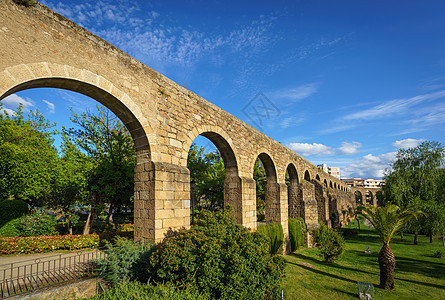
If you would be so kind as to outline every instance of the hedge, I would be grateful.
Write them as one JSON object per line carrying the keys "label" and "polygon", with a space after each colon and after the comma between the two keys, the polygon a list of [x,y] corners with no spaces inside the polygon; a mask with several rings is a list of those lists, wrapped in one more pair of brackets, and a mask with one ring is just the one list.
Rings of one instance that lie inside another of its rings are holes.
{"label": "hedge", "polygon": [[97,247],[99,244],[99,236],[96,234],[91,234],[89,235],[69,235],[47,236],[23,237],[0,237],[0,255],[9,254],[17,254],[22,253],[24,254],[49,252],[55,250],[61,250],[66,249],[71,250]]}
{"label": "hedge", "polygon": [[272,222],[272,223],[260,225],[257,228],[257,232],[261,235],[266,238],[269,244],[269,252],[271,255],[282,254],[283,247],[284,241],[284,235],[282,226],[280,223]]}
{"label": "hedge", "polygon": [[303,219],[301,217],[299,218],[291,218],[288,220],[289,232],[289,238],[291,246],[291,251],[293,252],[299,248],[300,247],[304,246],[305,237],[306,233],[306,226]]}

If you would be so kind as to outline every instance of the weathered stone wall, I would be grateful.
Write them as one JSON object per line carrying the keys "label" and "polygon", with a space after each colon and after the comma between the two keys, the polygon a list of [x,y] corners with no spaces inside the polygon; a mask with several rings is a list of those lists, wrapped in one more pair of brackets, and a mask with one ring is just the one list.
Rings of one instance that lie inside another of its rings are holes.
{"label": "weathered stone wall", "polygon": [[[310,180],[318,177],[327,187],[335,186],[337,202],[351,190],[338,179],[320,171],[313,165],[294,152],[233,116],[153,70],[110,44],[40,4],[28,8],[16,4],[11,0],[2,0],[0,4],[0,100],[13,93],[30,88],[47,87],[67,89],[90,96],[110,109],[122,120],[132,135],[137,150],[137,165],[135,175],[135,239],[153,239],[159,242],[169,230],[189,227],[190,203],[190,176],[186,167],[188,151],[194,139],[199,135],[209,138],[221,152],[226,167],[225,194],[225,204],[232,206],[237,223],[256,229],[256,204],[255,183],[253,179],[253,167],[257,157],[268,157],[267,218],[282,223],[286,229],[289,214],[287,189],[285,185],[285,175],[289,165],[294,167],[298,182],[302,182],[306,171]],[[319,214],[313,183],[302,183],[301,192],[292,191],[292,195],[301,194],[292,201],[291,214],[305,217],[311,225],[317,222]]]}

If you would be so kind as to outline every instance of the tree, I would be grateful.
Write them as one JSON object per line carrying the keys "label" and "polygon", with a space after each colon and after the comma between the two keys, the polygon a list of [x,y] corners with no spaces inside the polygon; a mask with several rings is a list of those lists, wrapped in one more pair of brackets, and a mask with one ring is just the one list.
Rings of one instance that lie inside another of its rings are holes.
{"label": "tree", "polygon": [[256,197],[257,217],[257,221],[263,221],[265,218],[265,188],[267,181],[266,172],[262,162],[258,157],[255,162],[253,174],[253,177],[256,183]]}
{"label": "tree", "polygon": [[366,218],[373,226],[379,235],[383,245],[379,253],[378,259],[380,271],[380,287],[386,289],[394,289],[394,270],[396,263],[395,257],[389,245],[390,242],[394,235],[401,231],[407,222],[413,218],[423,214],[422,212],[411,208],[408,208],[402,211],[396,204],[387,204],[386,206],[380,207],[366,207],[362,206],[358,212],[358,213]]}
{"label": "tree", "polygon": [[385,174],[384,178],[386,182],[383,187],[387,201],[392,202],[403,208],[414,206],[426,212],[430,216],[426,219],[413,220],[407,224],[409,229],[415,232],[414,244],[417,244],[417,235],[422,229],[429,234],[431,243],[433,235],[441,232],[445,235],[445,213],[439,213],[444,211],[445,207],[443,184],[443,168],[445,153],[445,149],[443,145],[437,142],[431,141],[426,141],[413,148],[400,149],[396,156],[396,160],[392,165],[392,169]]}
{"label": "tree", "polygon": [[84,229],[84,234],[89,233],[92,222],[96,217],[104,208],[105,204],[109,203],[109,215],[108,219],[111,224],[113,211],[120,211],[121,207],[126,204],[133,201],[134,179],[134,169],[136,162],[134,144],[130,134],[121,121],[111,114],[105,107],[97,105],[98,114],[84,113],[80,115],[73,112],[71,119],[78,127],[78,129],[71,128],[63,130],[67,135],[71,137],[71,142],[80,148],[81,152],[85,154],[84,159],[92,166],[87,175],[87,189],[90,195],[91,209],[86,223]]}
{"label": "tree", "polygon": [[24,117],[24,113],[21,105],[14,114],[10,115],[3,109],[0,102],[0,197],[3,199],[15,199],[22,200],[32,206],[44,206],[48,200],[52,186],[56,177],[56,170],[58,163],[58,156],[57,151],[53,145],[52,135],[56,132],[52,129],[55,125],[46,120],[38,111],[34,112],[31,111],[27,119]]}
{"label": "tree", "polygon": [[66,134],[62,134],[63,142],[61,148],[61,156],[56,179],[54,185],[51,198],[49,205],[53,208],[61,209],[65,217],[65,221],[68,228],[69,233],[73,235],[73,227],[77,222],[79,218],[75,213],[74,208],[74,204],[87,204],[89,197],[87,176],[93,165],[91,161],[87,159],[85,153],[82,152],[71,142]]}
{"label": "tree", "polygon": [[187,166],[190,172],[192,196],[192,208],[202,208],[203,205],[209,209],[219,209],[224,207],[224,189],[225,169],[223,159],[218,151],[206,153],[203,147],[198,148],[198,146],[193,142],[188,155]]}

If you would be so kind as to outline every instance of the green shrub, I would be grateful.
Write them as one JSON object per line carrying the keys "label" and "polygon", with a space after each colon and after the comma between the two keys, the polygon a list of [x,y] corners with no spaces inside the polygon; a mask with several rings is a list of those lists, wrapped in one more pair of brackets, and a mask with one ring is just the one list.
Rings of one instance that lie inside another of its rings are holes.
{"label": "green shrub", "polygon": [[296,250],[300,247],[303,247],[304,245],[305,238],[306,234],[306,226],[303,219],[301,218],[290,218],[288,222],[289,230],[289,238],[291,246],[291,250],[292,252]]}
{"label": "green shrub", "polygon": [[246,228],[236,225],[229,211],[218,211],[214,212],[202,211],[200,217],[191,229],[178,232],[167,238],[161,243],[156,246],[150,258],[149,270],[153,280],[158,283],[170,283],[181,289],[187,288],[196,290],[215,299],[262,299],[275,296],[279,293],[279,286],[284,270],[284,259],[280,256],[271,257],[269,253],[269,247],[266,239],[256,232],[252,232]]}
{"label": "green shrub", "polygon": [[20,236],[24,236],[27,237],[31,236],[48,235],[53,235],[58,234],[55,228],[57,221],[54,216],[36,213],[32,213],[22,217],[17,227],[20,232]]}
{"label": "green shrub", "polygon": [[21,217],[27,213],[28,209],[28,205],[24,202],[20,200],[2,200],[4,201],[0,201],[0,228],[4,226],[5,224],[14,219]]}
{"label": "green shrub", "polygon": [[325,262],[330,263],[337,259],[341,256],[344,251],[345,245],[345,241],[341,235],[331,228],[329,228],[325,225],[321,224],[319,228],[313,230],[313,237],[315,245],[320,251],[320,255],[323,257]]}
{"label": "green shrub", "polygon": [[5,254],[14,254],[23,253],[27,254],[32,253],[41,253],[64,249],[73,250],[77,249],[98,247],[99,243],[99,236],[95,233],[90,235],[74,235],[52,236],[18,237],[0,237],[0,255]]}
{"label": "green shrub", "polygon": [[436,251],[433,255],[433,257],[438,258],[443,258],[445,256],[442,252],[438,250],[439,251]]}
{"label": "green shrub", "polygon": [[23,6],[27,7],[33,6],[38,3],[38,1],[36,0],[14,0],[14,2],[16,2],[18,4],[25,5]]}
{"label": "green shrub", "polygon": [[98,266],[101,276],[113,286],[116,286],[121,281],[138,280],[145,283],[149,277],[147,271],[151,246],[147,245],[136,244],[131,240],[119,237],[116,240],[114,245],[107,241],[105,246],[106,246],[105,252],[106,256],[104,259],[98,261]]}
{"label": "green shrub", "polygon": [[258,226],[257,231],[261,235],[266,238],[269,244],[269,253],[272,255],[281,254],[282,252],[284,241],[284,236],[283,232],[282,225],[279,223],[272,222],[272,223],[261,225]]}
{"label": "green shrub", "polygon": [[125,299],[134,300],[138,300],[142,299],[147,300],[157,300],[161,299],[166,300],[206,300],[211,298],[191,289],[186,289],[182,290],[178,289],[172,284],[147,285],[136,281],[130,282],[120,281],[117,286],[109,290],[105,293],[97,295],[87,299],[103,300],[120,300]]}
{"label": "green shrub", "polygon": [[21,236],[20,235],[20,230],[18,229],[19,223],[20,225],[21,218],[17,218],[12,220],[11,220],[5,224],[0,229],[0,236],[9,237]]}

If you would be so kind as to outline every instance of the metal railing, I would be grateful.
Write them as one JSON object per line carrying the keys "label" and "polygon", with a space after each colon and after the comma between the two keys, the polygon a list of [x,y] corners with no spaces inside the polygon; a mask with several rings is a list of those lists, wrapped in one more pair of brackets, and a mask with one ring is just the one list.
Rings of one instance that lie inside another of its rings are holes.
{"label": "metal railing", "polygon": [[103,258],[104,254],[97,250],[94,251],[70,253],[54,255],[45,257],[18,262],[0,265],[0,299],[6,298],[26,292],[30,292],[40,288],[74,279],[92,275],[95,269],[95,260]]}

